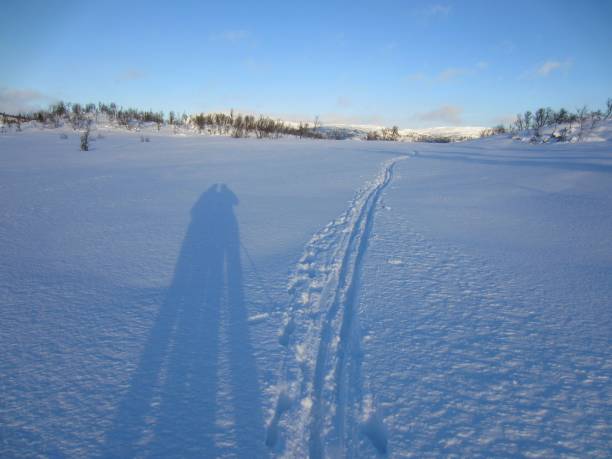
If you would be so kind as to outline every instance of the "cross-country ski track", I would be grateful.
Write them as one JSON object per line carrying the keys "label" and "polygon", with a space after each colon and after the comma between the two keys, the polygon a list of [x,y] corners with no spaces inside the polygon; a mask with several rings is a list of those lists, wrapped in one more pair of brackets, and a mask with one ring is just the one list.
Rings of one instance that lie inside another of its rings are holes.
{"label": "cross-country ski track", "polygon": [[[367,436],[378,452],[384,454],[388,448],[384,427],[377,417],[372,397],[364,386],[360,372],[359,353],[360,338],[355,308],[359,285],[359,277],[380,196],[393,177],[393,168],[397,161],[407,157],[398,157],[385,162],[376,178],[359,191],[342,216],[330,223],[310,239],[290,281],[291,303],[279,341],[288,348],[280,372],[275,412],[268,425],[266,442],[269,447],[278,447],[277,443],[282,442],[286,452],[317,458],[329,456],[327,449],[333,449],[333,455],[349,455],[352,448],[358,447],[361,434]],[[287,439],[279,439],[279,423],[284,416],[290,420],[285,427]]]}

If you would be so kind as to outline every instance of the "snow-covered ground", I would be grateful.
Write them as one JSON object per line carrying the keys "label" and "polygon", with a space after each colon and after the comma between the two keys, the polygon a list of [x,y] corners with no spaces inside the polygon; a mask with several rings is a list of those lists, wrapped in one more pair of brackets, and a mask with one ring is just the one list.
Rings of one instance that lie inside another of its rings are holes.
{"label": "snow-covered ground", "polygon": [[0,135],[0,457],[323,457],[524,456],[609,457],[611,453],[612,371],[612,142],[534,145],[497,137],[452,144],[235,139],[150,133],[151,142],[140,142],[140,133],[105,130],[89,152],[81,152],[75,132],[61,140],[58,130],[27,130]]}

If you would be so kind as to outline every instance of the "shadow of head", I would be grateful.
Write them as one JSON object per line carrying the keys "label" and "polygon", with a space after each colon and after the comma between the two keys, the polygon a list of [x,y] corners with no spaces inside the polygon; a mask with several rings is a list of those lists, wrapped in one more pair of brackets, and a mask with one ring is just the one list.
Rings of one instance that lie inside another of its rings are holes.
{"label": "shadow of head", "polygon": [[236,205],[239,203],[238,199],[234,193],[224,184],[212,184],[200,197],[191,210],[191,214],[192,218],[196,218],[203,213],[216,212],[222,213],[232,209]]}
{"label": "shadow of head", "polygon": [[[238,224],[234,212],[234,208],[239,202],[236,196],[226,184],[214,184],[202,194],[191,209],[191,221],[186,238],[183,245],[183,255],[187,255],[184,250],[197,250],[208,246],[212,251],[215,247],[220,248],[237,242]],[[208,261],[205,254],[201,254],[200,263]],[[180,259],[177,267],[181,267]]]}

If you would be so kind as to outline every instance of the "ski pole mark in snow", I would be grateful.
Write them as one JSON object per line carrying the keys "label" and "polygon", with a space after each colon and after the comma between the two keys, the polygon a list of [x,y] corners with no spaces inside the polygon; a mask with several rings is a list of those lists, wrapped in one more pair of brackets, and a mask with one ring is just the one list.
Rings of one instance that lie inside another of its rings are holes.
{"label": "ski pole mark in snow", "polygon": [[275,389],[277,402],[268,425],[266,443],[282,455],[318,458],[331,454],[344,455],[360,443],[360,436],[366,435],[379,453],[384,454],[388,448],[384,426],[376,413],[374,399],[364,391],[360,373],[359,350],[360,336],[355,309],[358,295],[359,276],[380,195],[391,180],[395,163],[404,157],[398,157],[385,162],[380,173],[358,193],[342,216],[330,223],[310,240],[289,282],[289,290],[292,300],[278,341],[288,349],[281,366],[279,383]]}

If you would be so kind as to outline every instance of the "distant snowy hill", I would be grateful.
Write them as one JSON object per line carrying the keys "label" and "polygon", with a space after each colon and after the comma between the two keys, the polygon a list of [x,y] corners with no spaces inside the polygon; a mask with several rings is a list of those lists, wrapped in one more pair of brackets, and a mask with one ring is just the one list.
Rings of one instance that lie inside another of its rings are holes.
{"label": "distant snowy hill", "polygon": [[[406,128],[399,129],[400,136],[400,140],[407,141],[423,140],[425,138],[448,138],[452,140],[461,140],[479,138],[482,131],[487,128],[478,126],[460,126],[456,127],[444,127],[422,128],[418,129]],[[379,132],[386,128],[384,126],[370,125],[327,124],[323,124],[320,129],[325,132],[338,132],[342,134],[347,138],[363,138],[370,132]]]}
{"label": "distant snowy hill", "polygon": [[481,132],[487,128],[479,126],[458,126],[454,127],[437,127],[417,129],[400,129],[400,134],[409,136],[413,134],[431,136],[437,136],[455,138],[471,138],[471,139],[480,137]]}

